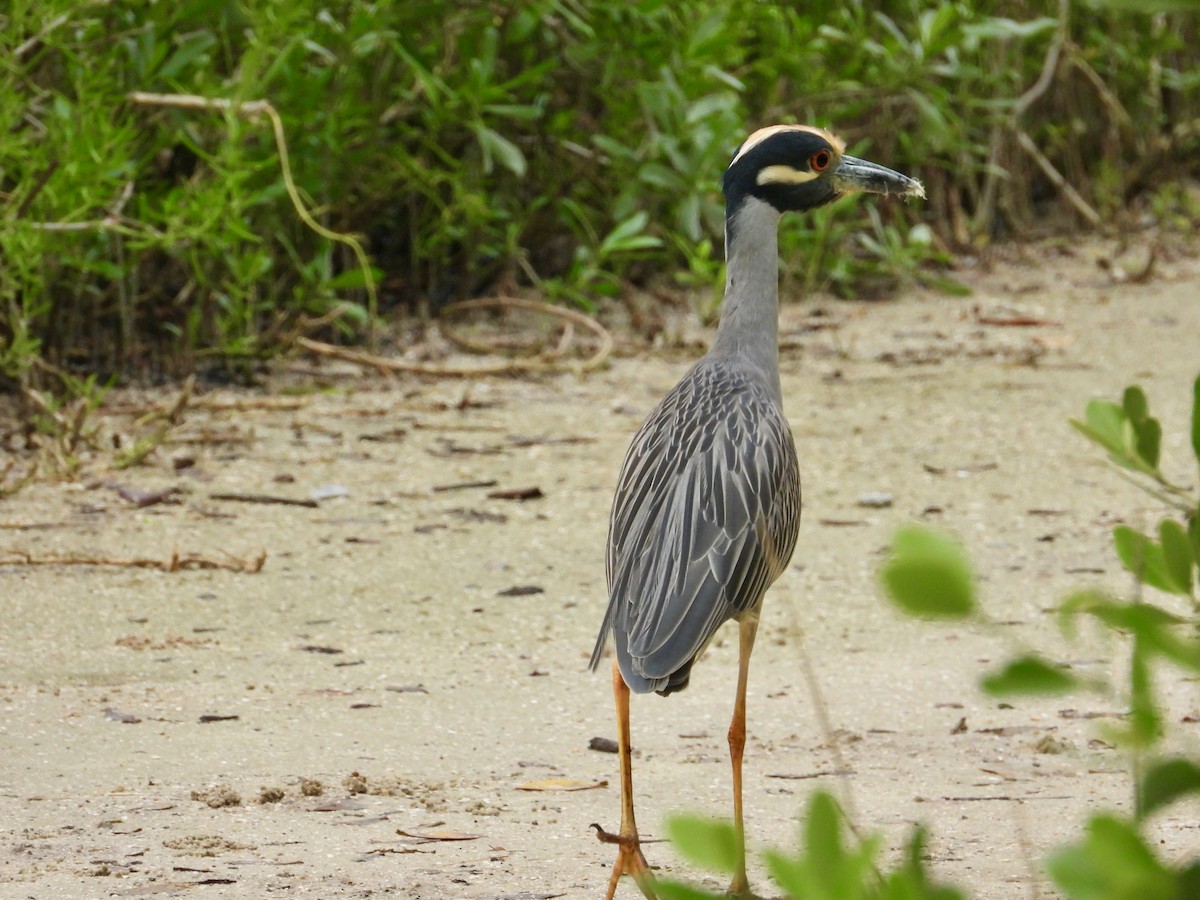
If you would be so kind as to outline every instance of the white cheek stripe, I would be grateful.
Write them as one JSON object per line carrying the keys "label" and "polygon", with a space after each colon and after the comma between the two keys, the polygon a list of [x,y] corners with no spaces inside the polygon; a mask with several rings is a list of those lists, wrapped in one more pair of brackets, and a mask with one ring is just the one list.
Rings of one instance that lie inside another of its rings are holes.
{"label": "white cheek stripe", "polygon": [[779,164],[765,167],[757,173],[756,183],[760,185],[771,184],[802,184],[810,182],[819,177],[819,173],[797,169],[791,166]]}

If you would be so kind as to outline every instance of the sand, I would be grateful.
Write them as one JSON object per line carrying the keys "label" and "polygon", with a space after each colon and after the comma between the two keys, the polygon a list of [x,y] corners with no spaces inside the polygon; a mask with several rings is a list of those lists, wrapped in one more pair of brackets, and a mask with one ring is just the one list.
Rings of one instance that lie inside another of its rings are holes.
{"label": "sand", "polygon": [[[610,497],[624,450],[639,421],[700,350],[693,345],[655,353],[629,340],[605,371],[459,383],[365,375],[343,364],[298,362],[260,391],[215,390],[189,409],[173,443],[131,471],[88,470],[74,483],[35,483],[0,501],[0,559],[201,560],[262,571],[71,564],[0,565],[0,897],[45,899],[140,896],[494,898],[600,897],[613,856],[587,826],[619,824],[615,755],[588,747],[593,738],[615,738],[608,674],[585,670],[604,605],[604,546]],[[1120,697],[1093,694],[1001,704],[980,694],[976,680],[1019,648],[1040,648],[1087,676],[1121,678],[1122,645],[1096,633],[1068,643],[1055,627],[1056,602],[1080,586],[1129,593],[1108,534],[1118,521],[1149,529],[1162,513],[1066,425],[1089,399],[1142,383],[1165,427],[1165,469],[1194,483],[1185,437],[1191,383],[1200,368],[1200,265],[1191,258],[1162,259],[1147,284],[1122,283],[1094,264],[1104,248],[1029,252],[1025,261],[965,274],[975,293],[964,299],[916,290],[888,303],[790,302],[782,312],[783,386],[804,477],[804,520],[793,564],[768,595],[751,674],[745,805],[757,890],[775,896],[756,851],[793,844],[807,794],[822,785],[844,798],[861,830],[882,832],[891,860],[917,821],[929,825],[931,869],[982,898],[1049,896],[1040,861],[1097,810],[1130,808],[1128,761],[1104,739],[1103,723],[1124,707]],[[726,737],[736,666],[736,632],[729,626],[696,668],[688,691],[634,699],[636,801],[645,838],[661,836],[669,813],[730,814]],[[895,526],[916,520],[955,532],[969,548],[991,625],[909,622],[881,600],[875,576]],[[1196,811],[1181,808],[1155,822],[1168,858],[1197,851]],[[1195,738],[1196,686],[1163,673],[1170,722]],[[660,842],[645,849],[662,873],[719,885]],[[110,431],[133,431],[119,407],[152,399],[135,393],[115,397],[97,422]],[[314,506],[236,502],[212,496],[238,492],[321,500]],[[176,488],[172,501],[137,507],[116,490]],[[521,500],[488,495],[535,488],[539,496]],[[889,494],[889,507],[859,503],[869,494]],[[195,465],[175,470],[172,456],[192,456]]]}

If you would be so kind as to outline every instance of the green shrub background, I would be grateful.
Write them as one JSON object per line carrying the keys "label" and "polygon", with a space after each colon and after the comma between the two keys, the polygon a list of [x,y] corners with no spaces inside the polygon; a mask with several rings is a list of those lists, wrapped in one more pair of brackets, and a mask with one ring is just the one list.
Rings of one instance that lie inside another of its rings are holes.
{"label": "green shrub background", "polygon": [[[682,2],[678,0],[519,0],[515,2],[190,2],[9,0],[0,26],[0,379],[23,383],[50,367],[101,375],[176,375],[211,360],[253,359],[275,351],[307,321],[343,309],[335,324],[344,339],[362,339],[369,315],[362,273],[348,249],[305,228],[286,195],[270,125],[264,118],[133,105],[131,91],[270,101],[283,117],[296,183],[322,225],[362,235],[380,282],[378,313],[385,317],[425,310],[486,290],[529,285],[552,299],[582,304],[656,277],[684,287],[719,280],[722,216],[719,176],[747,130],[777,121],[803,121],[835,128],[857,153],[917,175],[928,184],[928,203],[845,209],[791,226],[784,236],[792,287],[868,293],[926,272],[929,261],[1005,239],[1115,222],[1131,204],[1193,228],[1195,213],[1178,187],[1200,169],[1200,47],[1195,16],[1040,2]],[[1043,162],[1079,191],[1078,203],[1065,199]]]}

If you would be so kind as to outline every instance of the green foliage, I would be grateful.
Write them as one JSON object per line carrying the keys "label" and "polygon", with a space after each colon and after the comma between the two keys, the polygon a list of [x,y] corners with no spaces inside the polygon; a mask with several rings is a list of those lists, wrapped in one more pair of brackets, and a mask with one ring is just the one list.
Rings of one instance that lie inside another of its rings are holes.
{"label": "green foliage", "polygon": [[882,842],[878,836],[869,837],[856,847],[845,845],[842,816],[833,797],[829,793],[817,792],[810,798],[807,820],[804,826],[801,852],[794,856],[778,851],[769,851],[765,856],[772,878],[794,897],[821,896],[836,900],[858,900],[874,894],[870,889],[874,873],[874,861],[880,851]]}
{"label": "green foliage", "polygon": [[[1061,625],[1068,638],[1078,633],[1078,619],[1086,617],[1128,640],[1130,647],[1127,680],[1123,686],[1081,681],[1060,665],[1028,651],[1019,652],[997,672],[983,678],[981,688],[994,697],[1054,694],[1086,688],[1125,696],[1129,712],[1122,724],[1106,727],[1105,736],[1129,753],[1135,765],[1135,814],[1130,820],[1102,812],[1090,817],[1083,839],[1054,853],[1046,863],[1051,878],[1069,900],[1182,900],[1200,891],[1200,858],[1175,866],[1161,860],[1143,828],[1148,817],[1182,798],[1200,795],[1200,760],[1162,755],[1168,726],[1154,687],[1154,673],[1163,666],[1175,667],[1190,678],[1200,674],[1200,607],[1196,601],[1196,572],[1200,549],[1196,538],[1200,516],[1200,498],[1168,482],[1161,470],[1162,429],[1140,387],[1126,388],[1120,404],[1099,400],[1088,403],[1083,420],[1071,420],[1074,427],[1108,453],[1118,470],[1134,472],[1137,484],[1188,519],[1185,526],[1172,514],[1160,522],[1156,539],[1125,525],[1114,528],[1113,545],[1125,569],[1143,585],[1193,600],[1189,617],[1174,613],[1139,596],[1128,600],[1097,591],[1083,591],[1065,599],[1059,611]],[[892,575],[899,549],[881,570],[881,579],[892,600],[911,613],[922,612],[911,598],[924,596],[920,586],[927,579],[932,594],[945,579],[944,566],[926,562],[911,566],[902,580]],[[1193,389],[1192,449],[1200,465],[1200,376]],[[897,532],[896,548],[930,540],[929,533],[910,526]]]}
{"label": "green foliage", "polygon": [[1034,654],[1026,654],[1010,660],[999,672],[984,677],[981,682],[982,689],[991,696],[1000,698],[1021,695],[1057,695],[1076,689],[1079,685],[1077,679],[1068,672]]}
{"label": "green foliage", "polygon": [[1140,816],[1145,817],[1189,794],[1200,794],[1200,765],[1194,760],[1182,758],[1173,758],[1160,761],[1147,768],[1143,775],[1139,786],[1138,801],[1138,811]]}
{"label": "green foliage", "polygon": [[1113,531],[1114,545],[1124,567],[1146,584],[1165,592],[1191,596],[1194,564],[1191,547],[1184,529],[1176,520],[1163,520],[1160,524],[1160,541],[1158,542],[1128,526],[1118,526]]}
{"label": "green foliage", "polygon": [[1087,405],[1084,421],[1072,419],[1071,424],[1083,434],[1109,451],[1111,460],[1118,465],[1161,481],[1162,477],[1158,467],[1161,444],[1161,424],[1148,414],[1148,403],[1141,387],[1132,386],[1126,389],[1121,405],[1101,400],[1093,400]]}
{"label": "green foliage", "polygon": [[696,864],[720,873],[733,873],[738,863],[739,853],[735,826],[730,822],[690,816],[678,816],[668,820],[667,827],[668,836],[683,856]]}
{"label": "green foliage", "polygon": [[[910,281],[961,291],[945,273],[949,248],[976,247],[1073,213],[1016,139],[1025,133],[1090,204],[1113,214],[1143,191],[1157,198],[1181,174],[1197,172],[1200,54],[1193,17],[1129,16],[1079,3],[1061,23],[1057,4],[918,3],[766,4],[750,0],[523,1],[503,5],[353,0],[340,5],[231,2],[141,3],[12,0],[0,15],[0,255],[0,377],[22,384],[42,378],[34,359],[79,372],[174,374],[213,360],[241,374],[318,320],[352,338],[369,332],[375,312],[436,308],[449,300],[515,282],[578,305],[673,270],[688,272],[691,284],[711,285],[724,223],[719,180],[736,142],[751,128],[777,121],[808,121],[836,128],[857,152],[925,178],[931,202],[917,206],[869,203],[788,223],[783,238],[787,286],[858,296],[882,294]],[[299,221],[285,188],[269,123],[226,109],[172,109],[130,101],[135,90],[241,102],[268,98],[283,118],[298,187],[324,228],[363,235],[382,286],[380,309],[373,309],[353,253]],[[1020,103],[1056,44],[1062,61],[1037,104]],[[1163,217],[1186,231],[1197,218],[1185,205],[1162,198]]]}
{"label": "green foliage", "polygon": [[[1200,376],[1198,376],[1193,386],[1193,400],[1191,434],[1191,443],[1197,462],[1198,468],[1200,468]],[[1200,556],[1200,552],[1196,555]]]}
{"label": "green foliage", "polygon": [[[795,855],[774,849],[763,854],[772,878],[788,897],[825,900],[960,900],[964,895],[955,889],[934,883],[925,864],[925,832],[918,827],[907,842],[902,860],[893,870],[881,873],[878,866],[884,843],[878,834],[857,842],[846,842],[846,819],[831,794],[819,790],[811,796],[801,836],[801,848]],[[692,863],[724,873],[733,873],[738,851],[735,831],[730,824],[681,815],[668,821],[668,831],[675,846]],[[710,900],[724,896],[673,881],[657,881],[655,888],[662,900]]]}
{"label": "green foliage", "polygon": [[914,525],[898,528],[894,536],[891,555],[879,572],[886,596],[907,613],[920,617],[952,620],[966,618],[974,612],[976,602],[974,576],[962,547],[950,537],[934,530]]}
{"label": "green foliage", "polygon": [[1135,823],[1107,814],[1097,814],[1089,820],[1084,838],[1080,843],[1058,850],[1047,860],[1047,869],[1055,882],[1071,900],[1182,900],[1186,895],[1181,892],[1181,874],[1170,869],[1158,858]]}

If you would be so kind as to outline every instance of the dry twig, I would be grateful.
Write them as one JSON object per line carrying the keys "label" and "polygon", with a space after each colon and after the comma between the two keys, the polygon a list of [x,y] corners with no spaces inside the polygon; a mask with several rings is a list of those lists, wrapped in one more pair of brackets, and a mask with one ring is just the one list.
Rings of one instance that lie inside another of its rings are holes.
{"label": "dry twig", "polygon": [[319,508],[318,501],[308,498],[299,499],[279,496],[253,493],[221,492],[209,494],[210,499],[237,502],[272,505],[286,505],[313,508]]}
{"label": "dry twig", "polygon": [[267,554],[263,551],[253,558],[241,558],[226,554],[221,558],[208,557],[201,554],[181,554],[176,550],[167,558],[131,557],[127,558],[77,555],[52,555],[38,556],[26,551],[6,551],[6,556],[0,558],[0,566],[57,566],[78,565],[129,568],[154,569],[165,572],[175,572],[187,570],[221,570],[247,574],[259,573],[265,565]]}
{"label": "dry twig", "polygon": [[577,311],[537,301],[514,298],[485,298],[450,304],[447,311],[494,308],[506,308],[526,310],[564,319],[570,325],[581,325],[599,338],[599,347],[590,357],[575,365],[557,361],[564,349],[561,340],[555,349],[532,359],[514,359],[475,366],[447,366],[394,359],[301,337],[296,340],[297,345],[317,355],[344,360],[385,373],[400,372],[438,377],[463,378],[529,372],[551,372],[590,371],[600,368],[611,354],[613,346],[612,334],[593,318]]}

